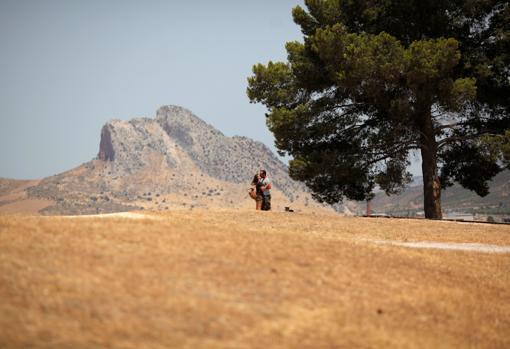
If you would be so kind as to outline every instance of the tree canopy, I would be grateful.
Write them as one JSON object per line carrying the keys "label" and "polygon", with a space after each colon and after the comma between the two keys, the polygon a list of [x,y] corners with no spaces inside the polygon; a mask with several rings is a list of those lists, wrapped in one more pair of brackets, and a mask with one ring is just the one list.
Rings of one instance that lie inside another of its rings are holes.
{"label": "tree canopy", "polygon": [[252,102],[262,103],[268,108],[267,125],[275,137],[275,144],[281,153],[293,156],[289,169],[291,177],[305,182],[319,201],[337,203],[345,197],[355,200],[366,200],[372,197],[375,184],[390,194],[398,193],[412,178],[407,171],[410,151],[415,149],[421,152],[424,183],[424,202],[426,218],[441,218],[440,192],[455,181],[483,196],[488,193],[488,182],[502,169],[503,147],[494,146],[497,142],[486,140],[504,134],[510,127],[510,7],[507,1],[481,0],[305,0],[306,10],[298,6],[293,9],[293,20],[300,26],[304,37],[302,42],[287,42],[288,61],[256,64],[248,81],[248,95]]}

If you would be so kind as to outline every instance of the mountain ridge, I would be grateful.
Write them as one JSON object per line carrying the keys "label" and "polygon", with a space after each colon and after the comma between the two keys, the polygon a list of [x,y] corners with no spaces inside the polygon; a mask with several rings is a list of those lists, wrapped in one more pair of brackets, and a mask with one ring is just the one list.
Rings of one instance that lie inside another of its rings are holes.
{"label": "mountain ridge", "polygon": [[[490,184],[489,194],[482,198],[472,191],[464,188],[457,183],[441,191],[441,200],[442,208],[445,213],[450,211],[463,212],[491,212],[510,213],[510,171],[505,170],[493,178]],[[404,215],[409,211],[423,211],[423,190],[421,177],[417,177],[413,184],[404,189],[402,193],[398,195],[387,196],[384,192],[378,192],[372,202],[372,206],[375,211],[391,214]]]}

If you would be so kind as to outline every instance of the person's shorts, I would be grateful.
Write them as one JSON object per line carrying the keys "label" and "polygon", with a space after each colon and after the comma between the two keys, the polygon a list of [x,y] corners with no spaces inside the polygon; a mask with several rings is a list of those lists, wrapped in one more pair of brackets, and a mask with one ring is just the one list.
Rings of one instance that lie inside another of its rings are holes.
{"label": "person's shorts", "polygon": [[263,201],[264,199],[263,195],[257,195],[256,197],[256,201]]}

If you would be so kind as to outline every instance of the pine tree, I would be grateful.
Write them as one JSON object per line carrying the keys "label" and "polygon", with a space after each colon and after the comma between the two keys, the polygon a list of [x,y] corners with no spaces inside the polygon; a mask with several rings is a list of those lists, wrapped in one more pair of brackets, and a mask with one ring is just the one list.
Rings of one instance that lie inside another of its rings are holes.
{"label": "pine tree", "polygon": [[268,109],[266,120],[280,153],[292,155],[289,171],[292,177],[305,182],[320,202],[337,203],[345,197],[355,200],[371,199],[376,184],[388,194],[396,194],[412,179],[408,170],[410,152],[416,150],[421,153],[422,163],[425,217],[441,219],[441,189],[456,182],[482,196],[488,194],[488,181],[503,169],[500,151],[483,140],[503,134],[510,126],[510,7],[507,1],[429,0],[357,0],[306,0],[306,10],[298,6],[293,11],[293,19],[301,28],[304,38],[303,42],[287,42],[288,61],[255,65],[248,81],[248,95],[251,101],[264,104]]}

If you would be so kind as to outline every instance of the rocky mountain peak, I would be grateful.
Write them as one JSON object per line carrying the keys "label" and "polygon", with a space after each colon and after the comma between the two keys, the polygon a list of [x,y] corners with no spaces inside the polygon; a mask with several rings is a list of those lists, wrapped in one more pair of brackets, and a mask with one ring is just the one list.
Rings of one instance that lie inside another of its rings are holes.
{"label": "rocky mountain peak", "polygon": [[202,122],[202,120],[196,116],[188,109],[180,106],[174,105],[167,105],[159,108],[156,112],[156,120],[162,120],[166,121],[175,120],[189,120],[187,121],[193,120],[198,122]]}
{"label": "rocky mountain peak", "polygon": [[195,115],[189,110],[179,106],[169,105],[161,107],[157,110],[155,119],[159,124],[167,133],[171,137],[175,138],[176,141],[185,147],[190,147],[194,145],[194,142],[201,140],[199,139],[193,139],[192,134],[199,138],[201,135],[208,134],[214,135],[218,137],[224,137],[223,133],[213,127]]}
{"label": "rocky mountain peak", "polygon": [[208,129],[209,131],[217,133],[223,135],[223,134],[212,126],[213,125],[208,124],[189,110],[183,107],[174,105],[161,106],[156,112],[156,116],[155,119],[161,126],[168,125],[168,126],[180,124],[194,127],[198,127]]}

